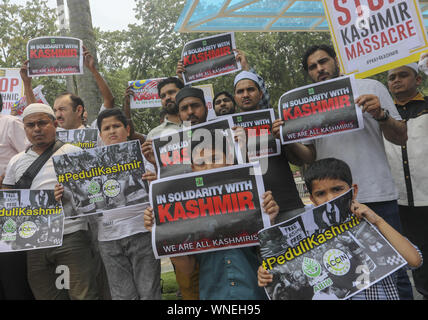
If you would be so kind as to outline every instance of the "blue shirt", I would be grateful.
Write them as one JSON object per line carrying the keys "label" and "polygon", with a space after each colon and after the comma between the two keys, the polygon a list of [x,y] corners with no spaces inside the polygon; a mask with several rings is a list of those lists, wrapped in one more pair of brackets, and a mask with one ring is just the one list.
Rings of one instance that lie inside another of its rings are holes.
{"label": "blue shirt", "polygon": [[256,253],[256,247],[247,247],[245,248],[231,249],[212,252],[197,255],[196,258],[199,263],[199,294],[201,300],[266,300],[267,298],[264,289],[259,287],[257,281],[257,271],[260,263]]}

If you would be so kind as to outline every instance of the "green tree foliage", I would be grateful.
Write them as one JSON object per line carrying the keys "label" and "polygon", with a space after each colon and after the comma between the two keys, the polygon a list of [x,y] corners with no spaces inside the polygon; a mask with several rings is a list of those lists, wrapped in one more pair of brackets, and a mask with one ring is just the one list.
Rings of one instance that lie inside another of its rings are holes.
{"label": "green tree foliage", "polygon": [[[51,35],[58,35],[58,30],[56,24],[56,11],[47,7],[48,0],[39,0],[27,1],[25,5],[19,5],[11,4],[10,0],[2,0],[0,4],[0,67],[9,68],[20,68],[22,64],[26,59],[26,45],[29,40],[37,37]],[[54,98],[58,92],[65,91],[65,83],[63,78],[55,77],[40,77],[33,80],[34,87],[41,84],[45,87],[43,91],[49,103],[53,103]]]}

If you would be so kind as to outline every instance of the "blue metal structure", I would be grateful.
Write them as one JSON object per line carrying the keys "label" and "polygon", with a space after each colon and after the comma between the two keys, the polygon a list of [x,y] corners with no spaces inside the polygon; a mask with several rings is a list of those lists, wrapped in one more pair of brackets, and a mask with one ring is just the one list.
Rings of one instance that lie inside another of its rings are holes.
{"label": "blue metal structure", "polygon": [[[323,5],[321,0],[187,0],[184,8],[176,25],[175,30],[182,33],[193,32],[227,32],[231,31],[242,32],[297,32],[320,31],[329,32],[328,25],[325,17]],[[420,5],[423,15],[426,27],[428,28],[428,0],[420,0]]]}

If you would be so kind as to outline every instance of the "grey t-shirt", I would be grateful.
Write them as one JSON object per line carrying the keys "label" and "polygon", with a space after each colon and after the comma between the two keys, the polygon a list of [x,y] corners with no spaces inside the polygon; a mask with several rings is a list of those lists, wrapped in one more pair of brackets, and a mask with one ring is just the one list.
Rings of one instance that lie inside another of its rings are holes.
{"label": "grey t-shirt", "polygon": [[[332,157],[345,161],[350,166],[353,177],[353,182],[359,186],[358,190],[357,201],[362,203],[387,201],[396,200],[398,196],[386,155],[383,137],[379,124],[369,113],[363,113],[364,129],[354,132],[340,134],[313,140],[303,143],[306,144],[312,144],[316,147],[317,160]],[[366,79],[356,79],[357,91],[359,95],[368,94],[373,94],[379,97],[381,103],[381,107],[389,111],[391,117],[397,120],[402,120],[389,93],[385,86],[376,80]]]}

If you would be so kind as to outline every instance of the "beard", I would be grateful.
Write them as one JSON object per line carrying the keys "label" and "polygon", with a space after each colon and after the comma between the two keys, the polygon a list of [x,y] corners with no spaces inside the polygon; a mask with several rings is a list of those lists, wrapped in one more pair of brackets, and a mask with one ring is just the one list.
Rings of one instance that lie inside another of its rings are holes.
{"label": "beard", "polygon": [[168,115],[169,114],[174,115],[178,114],[179,109],[175,102],[168,102],[164,108]]}

